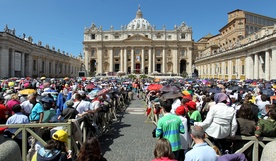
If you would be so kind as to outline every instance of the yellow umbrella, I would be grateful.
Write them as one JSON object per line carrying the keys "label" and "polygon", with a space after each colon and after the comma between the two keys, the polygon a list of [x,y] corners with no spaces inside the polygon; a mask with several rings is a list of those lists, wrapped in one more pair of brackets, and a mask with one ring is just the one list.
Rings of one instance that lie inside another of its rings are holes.
{"label": "yellow umbrella", "polygon": [[69,77],[65,77],[64,80],[69,80],[70,78]]}
{"label": "yellow umbrella", "polygon": [[9,82],[8,85],[10,87],[12,87],[16,84],[13,82]]}
{"label": "yellow umbrella", "polygon": [[32,94],[36,92],[36,90],[32,89],[24,89],[20,91],[19,90],[19,94],[23,95],[27,95]]}
{"label": "yellow umbrella", "polygon": [[43,80],[47,78],[46,77],[42,77],[39,79]]}

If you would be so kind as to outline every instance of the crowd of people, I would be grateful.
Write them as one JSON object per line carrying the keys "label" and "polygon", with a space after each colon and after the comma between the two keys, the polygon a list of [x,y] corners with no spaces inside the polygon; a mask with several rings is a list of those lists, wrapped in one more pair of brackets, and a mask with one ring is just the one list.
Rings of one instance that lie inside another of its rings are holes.
{"label": "crowd of people", "polygon": [[[105,80],[101,79],[95,80],[88,80],[85,78],[76,78],[50,79],[43,77],[38,79],[28,78],[2,80],[0,88],[0,122],[7,125],[16,124],[26,124],[55,123],[66,122],[69,120],[83,118],[89,121],[92,128],[89,129],[89,137],[94,137],[85,142],[82,146],[92,148],[90,149],[80,147],[79,160],[95,160],[102,161],[107,160],[101,154],[97,138],[105,132],[111,132],[109,126],[113,122],[117,120],[117,114],[124,111],[133,97],[132,84],[128,81],[120,82],[116,80]],[[15,128],[6,128],[4,132],[5,136],[13,138],[18,144],[21,150],[25,148],[29,149],[27,156],[28,160],[36,160],[40,161],[47,160],[58,160],[60,161],[72,159],[71,153],[64,144],[67,142],[68,135],[65,129],[61,130],[57,128],[46,127],[43,124],[41,128],[34,128],[34,131],[48,144],[44,146],[33,137],[28,137],[28,143],[27,147],[22,147],[22,134],[13,135],[19,129]],[[89,155],[89,159],[85,157]]]}
{"label": "crowd of people", "polygon": [[[232,155],[243,143],[234,141],[228,138],[238,135],[261,137],[276,137],[276,131],[275,87],[274,83],[261,81],[253,82],[239,82],[198,80],[188,81],[181,79],[171,79],[154,81],[149,79],[135,79],[131,80],[109,79],[88,80],[84,78],[49,79],[44,77],[36,79],[30,78],[2,80],[0,88],[0,123],[8,125],[13,124],[45,123],[66,122],[71,119],[86,117],[90,120],[94,131],[93,136],[99,135],[104,129],[109,130],[109,123],[117,119],[117,112],[123,112],[132,99],[134,94],[140,99],[144,99],[147,104],[147,116],[155,106],[154,113],[158,115],[158,121],[154,136],[158,138],[154,152],[155,161],[162,160],[220,160],[233,157],[251,160],[248,154]],[[52,131],[48,129],[39,129],[40,135],[45,131],[44,140],[48,141],[46,146],[36,146],[36,152],[28,159],[41,160],[59,156],[63,160],[70,160],[72,156],[69,150],[64,146],[68,136],[66,130]],[[89,156],[95,160],[107,160],[101,155],[98,140],[94,137],[85,142],[82,146],[78,156],[79,160],[90,160],[84,157]],[[22,150],[22,137],[19,133],[14,139]],[[203,141],[206,136],[212,141],[215,147],[210,147]],[[17,129],[8,128],[5,133],[12,135]],[[40,144],[34,139],[30,139],[30,144]],[[191,147],[193,141],[195,145]]]}
{"label": "crowd of people", "polygon": [[[158,109],[161,105],[161,110],[154,109],[154,113],[159,116],[155,133],[157,138],[166,138],[170,143],[173,158],[167,152],[165,156],[155,156],[160,158],[165,157],[169,160],[176,160],[180,161],[187,160],[187,161],[194,160],[226,160],[230,158],[238,160],[252,160],[252,149],[240,154],[232,154],[246,143],[242,141],[237,141],[230,139],[236,135],[240,135],[260,137],[276,137],[276,126],[275,117],[276,111],[274,99],[275,99],[275,84],[272,82],[262,81],[264,80],[253,83],[239,82],[229,82],[229,81],[205,83],[199,82],[180,85],[174,81],[168,81],[164,82],[163,86],[148,92],[146,96],[149,111],[158,104]],[[204,143],[205,136],[217,147],[213,148]],[[192,140],[196,144],[191,148]],[[145,88],[151,89],[152,84]],[[273,91],[268,93],[267,91]]]}

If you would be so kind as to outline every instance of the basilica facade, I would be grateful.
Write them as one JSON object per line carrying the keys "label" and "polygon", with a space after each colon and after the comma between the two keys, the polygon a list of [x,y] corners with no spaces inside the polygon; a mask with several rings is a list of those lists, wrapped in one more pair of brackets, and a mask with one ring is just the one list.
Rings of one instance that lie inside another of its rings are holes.
{"label": "basilica facade", "polygon": [[193,61],[192,58],[193,50],[192,29],[183,22],[179,26],[175,25],[173,30],[167,30],[165,26],[158,30],[157,28],[144,18],[141,9],[139,7],[135,18],[127,25],[122,25],[120,30],[115,30],[112,25],[108,31],[103,31],[101,26],[97,27],[94,23],[89,27],[84,29],[84,39],[83,43],[84,49],[84,64],[88,75],[92,75],[99,73],[119,72],[137,74],[146,74],[150,75],[155,73],[174,74],[180,74],[185,73],[191,76],[192,74],[192,65]]}

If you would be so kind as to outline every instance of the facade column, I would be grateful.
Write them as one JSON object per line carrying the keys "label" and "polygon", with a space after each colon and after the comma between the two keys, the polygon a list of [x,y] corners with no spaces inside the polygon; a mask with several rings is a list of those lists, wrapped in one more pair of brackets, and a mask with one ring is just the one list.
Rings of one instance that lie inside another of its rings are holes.
{"label": "facade column", "polygon": [[252,78],[256,79],[259,79],[259,62],[258,53],[254,55],[254,77]]}
{"label": "facade column", "polygon": [[145,58],[144,47],[142,47],[142,51],[141,62],[141,74],[144,74],[145,72]]}
{"label": "facade column", "polygon": [[266,50],[265,53],[265,80],[270,80],[270,54],[269,50]]}
{"label": "facade column", "polygon": [[137,71],[133,71],[135,70],[134,64],[135,66],[135,58],[134,53],[134,49],[132,46],[131,53],[131,73],[135,73]]}
{"label": "facade column", "polygon": [[25,60],[25,53],[22,53],[21,62],[21,77],[25,77],[25,63],[26,65]]}
{"label": "facade column", "polygon": [[125,46],[124,51],[124,72],[127,73],[128,73],[128,68],[127,70],[128,64],[127,66],[128,62],[127,53],[127,49]]}
{"label": "facade column", "polygon": [[29,57],[29,64],[28,73],[29,75],[28,76],[32,77],[33,75],[33,70],[34,72],[33,67],[33,55],[29,54],[28,59]]}
{"label": "facade column", "polygon": [[[187,48],[187,54],[186,54],[188,58],[188,63],[189,63],[186,68],[187,69],[187,73],[189,77],[192,77],[192,72],[193,74],[192,68],[192,64],[193,66],[192,61],[192,52],[191,48]],[[212,73],[214,73],[213,71]]]}
{"label": "facade column", "polygon": [[165,52],[165,50],[166,52],[165,47],[163,47],[162,58],[162,73],[166,73],[166,56]]}
{"label": "facade column", "polygon": [[[275,71],[276,70],[276,66],[272,64],[274,63],[271,62],[276,62],[276,47],[274,48],[272,48],[271,53],[271,60],[270,67],[270,71]],[[271,72],[270,78],[276,78],[276,72]]]}
{"label": "facade column", "polygon": [[103,58],[102,47],[99,47],[98,50],[97,54],[98,58],[97,67],[97,72],[99,73],[103,73]]}
{"label": "facade column", "polygon": [[254,67],[254,62],[253,57],[252,55],[248,55],[245,60],[245,79],[253,79]]}
{"label": "facade column", "polygon": [[171,51],[173,51],[172,55],[173,53],[173,73],[175,74],[179,74],[178,68],[179,64],[178,57],[178,48],[175,49]]}
{"label": "facade column", "polygon": [[110,66],[108,67],[110,67],[109,71],[110,69],[110,72],[114,72],[114,50],[112,47],[109,59],[110,60],[109,64],[110,62]]}
{"label": "facade column", "polygon": [[120,48],[120,71],[125,71],[123,70],[124,60],[123,62],[124,58],[123,60],[124,57],[122,48]]}
{"label": "facade column", "polygon": [[1,70],[0,73],[2,77],[9,77],[9,70],[6,69],[8,68],[3,68],[4,67],[8,67],[10,66],[9,62],[10,64],[9,55],[9,48],[5,47],[1,48],[0,49],[0,57],[1,57],[0,59],[2,68],[0,69]]}
{"label": "facade column", "polygon": [[11,58],[10,62],[11,60],[10,73],[10,77],[14,77],[15,75],[15,53],[14,49],[11,49]]}
{"label": "facade column", "polygon": [[153,52],[152,56],[153,54],[153,59],[152,60],[153,64],[152,69],[154,73],[156,70],[156,55],[155,50],[156,52],[155,47],[153,47]]}
{"label": "facade column", "polygon": [[85,60],[85,64],[83,65],[85,65],[85,69],[87,72],[91,72],[90,69],[90,64],[89,66],[90,62],[90,56],[91,50],[90,50],[86,48],[85,47],[84,56]]}
{"label": "facade column", "polygon": [[149,55],[148,64],[149,64],[148,67],[148,74],[150,74],[151,76],[152,70],[152,57],[151,46],[148,51],[148,57]]}

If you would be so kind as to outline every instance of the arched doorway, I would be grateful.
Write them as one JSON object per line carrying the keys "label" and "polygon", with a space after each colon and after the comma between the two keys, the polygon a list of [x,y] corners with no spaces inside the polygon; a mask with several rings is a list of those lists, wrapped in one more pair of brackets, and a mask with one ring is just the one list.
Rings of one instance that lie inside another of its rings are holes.
{"label": "arched doorway", "polygon": [[95,59],[91,59],[90,62],[90,67],[88,68],[90,68],[89,72],[90,70],[89,75],[93,76],[91,75],[94,75],[96,72],[96,60]]}
{"label": "arched doorway", "polygon": [[180,74],[184,73],[182,72],[187,72],[186,69],[187,65],[187,61],[184,59],[183,58],[180,62]]}

